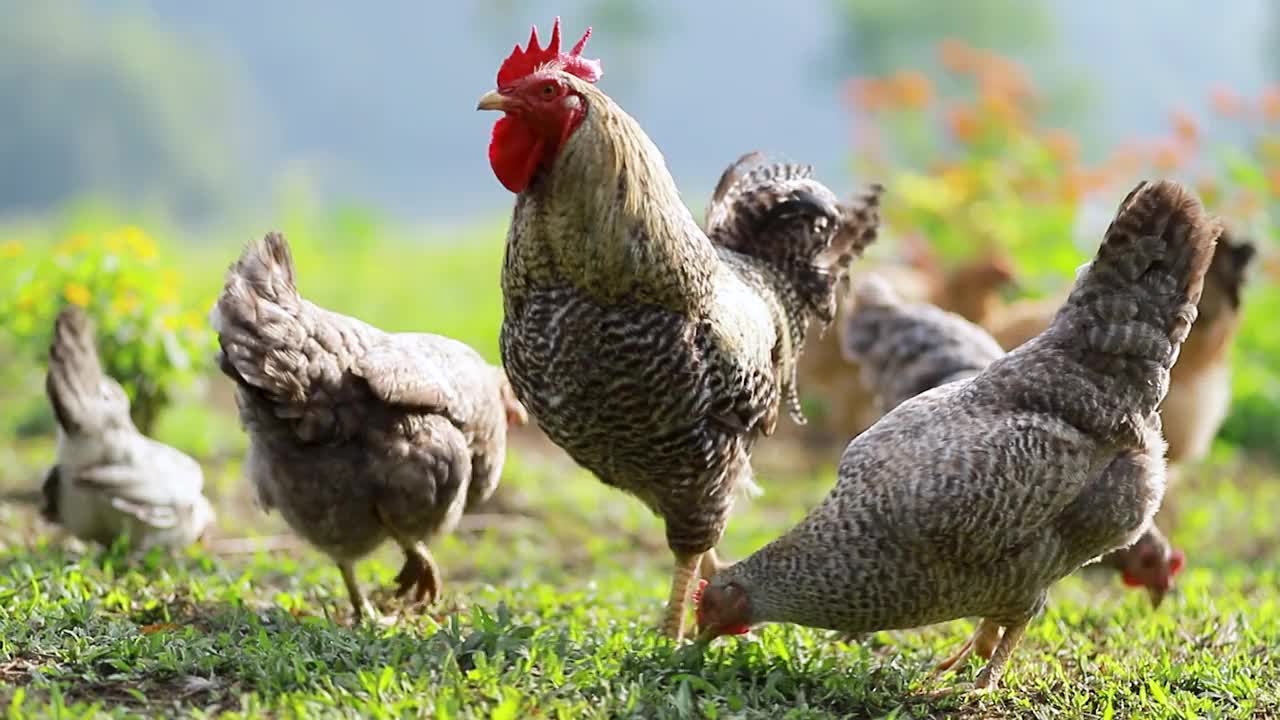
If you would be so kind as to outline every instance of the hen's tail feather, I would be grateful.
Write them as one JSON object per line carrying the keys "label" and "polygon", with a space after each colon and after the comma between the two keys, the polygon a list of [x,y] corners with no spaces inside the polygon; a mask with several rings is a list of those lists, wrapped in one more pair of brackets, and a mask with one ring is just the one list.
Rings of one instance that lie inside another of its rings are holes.
{"label": "hen's tail feather", "polygon": [[828,324],[836,314],[836,290],[850,263],[875,240],[879,224],[879,200],[884,188],[877,184],[847,203],[840,203],[832,192],[814,178],[811,166],[767,160],[760,152],[752,152],[741,157],[722,174],[707,210],[706,231],[713,242],[767,263],[789,282],[802,305]]}
{"label": "hen's tail feather", "polygon": [[289,246],[281,233],[271,232],[260,241],[250,243],[228,271],[224,287],[210,315],[211,324],[217,333],[221,350],[218,359],[220,368],[233,379],[264,392],[283,402],[304,402],[306,397],[307,360],[301,349],[308,335],[298,316],[306,309],[296,287],[294,266]]}
{"label": "hen's tail feather", "polygon": [[87,314],[79,306],[69,305],[61,310],[55,321],[54,336],[50,349],[48,373],[46,377],[46,391],[59,424],[66,432],[77,432],[93,422],[90,407],[85,404],[99,394],[103,373],[95,347],[93,325]]}
{"label": "hen's tail feather", "polygon": [[1168,374],[1197,315],[1197,306],[1222,225],[1206,213],[1197,197],[1179,183],[1166,181],[1140,183],[1123,201],[1093,261],[1082,270],[1068,298],[1046,333],[1050,341],[1104,376],[1120,379],[1121,390],[1132,395],[1124,401],[1144,416],[1153,413],[1167,390]]}

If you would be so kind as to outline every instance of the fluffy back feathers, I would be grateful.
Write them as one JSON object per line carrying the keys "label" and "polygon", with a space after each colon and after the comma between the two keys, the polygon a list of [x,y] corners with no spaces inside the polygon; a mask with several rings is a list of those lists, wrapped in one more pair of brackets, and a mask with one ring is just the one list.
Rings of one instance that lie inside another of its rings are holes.
{"label": "fluffy back feathers", "polygon": [[876,239],[879,222],[879,201],[884,188],[876,183],[849,203],[840,203],[831,191],[814,179],[811,166],[767,160],[761,152],[750,152],[724,170],[706,211],[706,233],[714,243],[765,262],[787,281],[804,307],[829,324],[836,313],[836,289],[848,266]]}

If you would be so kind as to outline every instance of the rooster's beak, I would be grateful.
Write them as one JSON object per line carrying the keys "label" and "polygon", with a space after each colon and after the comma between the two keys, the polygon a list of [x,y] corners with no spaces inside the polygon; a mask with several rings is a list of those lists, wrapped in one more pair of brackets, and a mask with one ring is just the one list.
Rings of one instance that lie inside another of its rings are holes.
{"label": "rooster's beak", "polygon": [[508,99],[496,90],[490,90],[479,99],[476,110],[506,110],[508,106]]}

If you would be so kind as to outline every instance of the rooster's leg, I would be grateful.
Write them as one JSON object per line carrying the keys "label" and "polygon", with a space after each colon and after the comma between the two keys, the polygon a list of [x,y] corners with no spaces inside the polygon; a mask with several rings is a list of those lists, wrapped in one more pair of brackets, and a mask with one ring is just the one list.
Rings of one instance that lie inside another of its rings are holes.
{"label": "rooster's leg", "polygon": [[1010,657],[1026,630],[1026,623],[1018,625],[1006,627],[1004,632],[989,661],[979,674],[975,682],[975,688],[980,691],[994,690],[997,686],[1004,669]]}
{"label": "rooster's leg", "polygon": [[661,628],[663,633],[677,641],[683,639],[686,604],[693,580],[698,570],[702,552],[690,555],[676,554],[671,589]]}
{"label": "rooster's leg", "polygon": [[353,561],[339,561],[338,565],[351,600],[357,623],[362,622],[378,622],[382,619],[370,602],[361,590],[357,581]]}
{"label": "rooster's leg", "polygon": [[935,673],[942,673],[952,669],[960,664],[976,648],[979,654],[986,658],[990,658],[1000,636],[1000,628],[996,623],[983,618],[974,632],[966,641],[956,653],[939,663],[935,669]]}
{"label": "rooster's leg", "polygon": [[401,545],[406,557],[403,567],[395,580],[397,584],[396,596],[402,597],[408,594],[412,588],[414,593],[413,598],[414,603],[421,603],[425,600],[428,604],[434,603],[439,596],[441,586],[439,570],[424,542],[407,541]]}

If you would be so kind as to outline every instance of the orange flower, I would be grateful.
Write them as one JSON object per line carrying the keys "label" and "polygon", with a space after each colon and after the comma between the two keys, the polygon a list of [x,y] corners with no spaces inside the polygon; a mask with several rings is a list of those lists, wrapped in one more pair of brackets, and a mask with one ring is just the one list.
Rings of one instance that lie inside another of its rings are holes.
{"label": "orange flower", "polygon": [[1009,126],[1018,124],[1021,118],[1021,113],[1010,97],[1005,93],[985,87],[981,97],[981,104],[983,112],[995,118],[1000,125]]}
{"label": "orange flower", "polygon": [[1189,146],[1194,146],[1197,141],[1199,133],[1199,128],[1193,117],[1189,113],[1182,111],[1176,111],[1171,114],[1171,122],[1178,140]]}
{"label": "orange flower", "polygon": [[1051,156],[1060,164],[1064,165],[1074,163],[1079,154],[1079,142],[1067,132],[1062,130],[1051,130],[1044,134],[1043,141]]}
{"label": "orange flower", "polygon": [[1265,118],[1270,121],[1280,121],[1280,86],[1272,86],[1267,88],[1263,93],[1261,97],[1261,109]]}
{"label": "orange flower", "polygon": [[949,38],[941,41],[938,46],[938,57],[943,66],[955,73],[965,73],[972,72],[978,64],[977,55],[973,49],[961,41],[953,38]]}
{"label": "orange flower", "polygon": [[1167,173],[1177,169],[1181,164],[1183,159],[1180,148],[1174,142],[1163,142],[1157,144],[1153,149],[1152,162],[1156,170]]}
{"label": "orange flower", "polygon": [[849,81],[846,87],[846,96],[848,101],[857,110],[873,113],[883,108],[889,100],[889,92],[884,83],[876,78],[854,78]]}
{"label": "orange flower", "polygon": [[903,71],[896,74],[891,80],[891,87],[896,103],[905,108],[918,110],[927,105],[932,96],[932,85],[930,81],[924,74],[917,71]]}
{"label": "orange flower", "polygon": [[980,124],[977,116],[972,108],[962,105],[955,105],[948,109],[946,116],[946,123],[953,137],[963,142],[971,142],[977,137],[980,130]]}
{"label": "orange flower", "polygon": [[1212,103],[1216,111],[1220,114],[1226,117],[1237,117],[1241,112],[1242,106],[1241,100],[1234,90],[1224,87],[1219,87],[1214,90],[1212,94]]}

